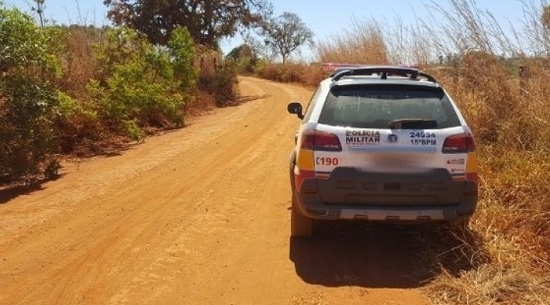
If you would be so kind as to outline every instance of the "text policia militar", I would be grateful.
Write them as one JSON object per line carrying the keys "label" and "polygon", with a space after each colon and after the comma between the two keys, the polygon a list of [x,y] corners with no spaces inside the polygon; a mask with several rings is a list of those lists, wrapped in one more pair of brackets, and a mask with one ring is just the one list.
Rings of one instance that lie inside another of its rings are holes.
{"label": "text policia militar", "polygon": [[380,143],[380,131],[362,130],[346,130],[346,145],[371,145]]}

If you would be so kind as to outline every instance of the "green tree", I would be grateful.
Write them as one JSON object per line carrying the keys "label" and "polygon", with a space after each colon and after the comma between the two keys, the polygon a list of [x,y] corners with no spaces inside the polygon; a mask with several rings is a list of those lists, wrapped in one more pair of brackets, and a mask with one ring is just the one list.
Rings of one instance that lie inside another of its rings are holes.
{"label": "green tree", "polygon": [[196,51],[194,42],[188,30],[178,26],[172,33],[171,38],[168,42],[168,49],[176,80],[179,82],[179,88],[184,92],[186,92],[195,85],[195,82],[197,78],[197,73],[193,67],[193,63]]}
{"label": "green tree", "polygon": [[139,141],[144,135],[142,129],[146,126],[164,127],[172,124],[179,126],[183,124],[183,106],[189,97],[189,91],[194,85],[196,73],[193,67],[194,45],[186,29],[176,28],[173,32],[167,47],[152,46],[142,34],[128,28],[114,28],[107,32],[106,39],[99,44],[96,49],[96,55],[100,72],[100,78],[90,83],[89,89],[96,102],[99,115],[113,131],[122,131]]}
{"label": "green tree", "polygon": [[229,52],[225,57],[226,61],[228,60],[234,62],[239,73],[250,73],[254,72],[255,67],[258,61],[258,57],[256,53],[251,46],[247,44],[243,44],[237,47],[236,47]]}
{"label": "green tree", "polygon": [[162,1],[150,0],[104,0],[104,4],[109,8],[108,17],[117,25],[123,25],[134,29],[146,34],[150,42],[154,44],[166,45],[174,29],[179,26],[186,27],[195,43],[205,45],[218,50],[218,41],[225,37],[234,35],[240,25],[251,26],[260,22],[267,13],[271,12],[271,4],[265,0],[166,0]]}
{"label": "green tree", "polygon": [[292,52],[296,51],[306,43],[313,44],[313,38],[314,34],[296,14],[289,12],[285,12],[277,18],[272,18],[267,22],[265,22],[262,28],[262,34],[265,38],[264,41],[271,50],[276,54],[280,55],[284,64]]}
{"label": "green tree", "polygon": [[55,163],[51,156],[56,150],[56,122],[60,114],[59,101],[60,95],[51,83],[51,75],[57,75],[59,68],[55,59],[48,51],[51,47],[45,30],[38,27],[30,16],[16,9],[6,9],[0,2],[0,178],[0,182],[6,182],[18,180],[38,174],[46,163]]}

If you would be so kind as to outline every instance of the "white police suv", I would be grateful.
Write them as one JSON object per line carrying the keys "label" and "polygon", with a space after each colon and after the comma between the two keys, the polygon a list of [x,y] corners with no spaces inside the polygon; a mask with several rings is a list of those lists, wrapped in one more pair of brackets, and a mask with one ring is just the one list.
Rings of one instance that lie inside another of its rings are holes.
{"label": "white police suv", "polygon": [[321,82],[304,113],[299,103],[289,103],[288,111],[303,120],[296,136],[296,146],[291,156],[290,177],[292,194],[291,235],[298,237],[306,237],[313,234],[313,220],[360,220],[405,223],[442,221],[466,224],[476,209],[478,194],[478,177],[474,139],[470,130],[452,99],[433,77],[416,69],[390,66],[352,67],[336,71],[328,78]]}

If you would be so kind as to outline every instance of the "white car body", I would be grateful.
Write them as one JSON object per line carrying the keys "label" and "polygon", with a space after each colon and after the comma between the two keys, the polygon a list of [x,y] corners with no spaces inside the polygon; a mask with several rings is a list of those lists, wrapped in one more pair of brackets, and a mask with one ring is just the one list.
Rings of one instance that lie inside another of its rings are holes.
{"label": "white car body", "polygon": [[297,114],[303,121],[296,135],[296,146],[292,154],[290,172],[293,195],[293,209],[292,231],[294,236],[308,236],[312,234],[311,220],[362,219],[372,221],[407,222],[446,221],[467,221],[473,213],[477,204],[477,160],[472,133],[456,105],[434,78],[415,69],[399,67],[376,66],[355,68],[337,72],[322,82],[312,98],[304,116],[300,104],[294,103],[289,104],[289,112]]}

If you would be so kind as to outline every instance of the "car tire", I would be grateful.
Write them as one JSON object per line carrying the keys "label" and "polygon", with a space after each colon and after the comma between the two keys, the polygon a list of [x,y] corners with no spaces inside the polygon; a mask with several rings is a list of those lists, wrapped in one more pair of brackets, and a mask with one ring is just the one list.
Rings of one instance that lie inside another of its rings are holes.
{"label": "car tire", "polygon": [[295,187],[295,182],[294,171],[295,165],[296,153],[294,150],[291,154],[290,158],[289,175],[289,180],[291,188],[291,191],[294,191]]}
{"label": "car tire", "polygon": [[313,236],[313,219],[305,216],[299,211],[294,193],[292,196],[291,219],[291,237],[300,237],[305,238]]}

